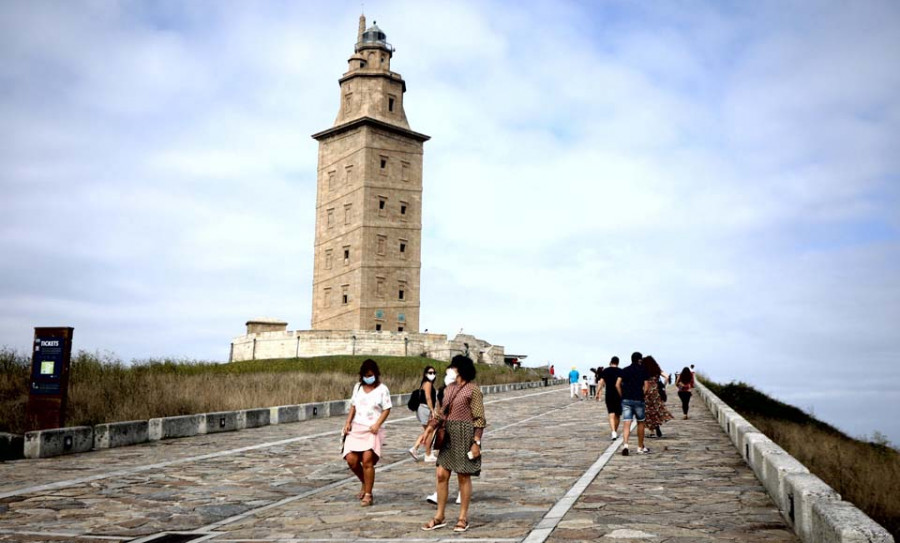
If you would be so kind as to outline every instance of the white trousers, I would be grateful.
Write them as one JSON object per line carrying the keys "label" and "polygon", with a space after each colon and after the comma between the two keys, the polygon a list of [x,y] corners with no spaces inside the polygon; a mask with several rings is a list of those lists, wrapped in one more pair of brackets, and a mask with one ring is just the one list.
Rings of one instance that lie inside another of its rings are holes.
{"label": "white trousers", "polygon": [[580,383],[573,383],[571,384],[570,385],[570,389],[571,397],[576,398],[580,397],[580,389],[581,391]]}

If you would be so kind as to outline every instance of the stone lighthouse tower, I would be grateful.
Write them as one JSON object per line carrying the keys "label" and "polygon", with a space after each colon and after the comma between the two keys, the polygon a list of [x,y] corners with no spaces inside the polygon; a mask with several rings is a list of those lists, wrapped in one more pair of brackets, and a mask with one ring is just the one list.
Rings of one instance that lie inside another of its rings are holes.
{"label": "stone lighthouse tower", "polygon": [[312,321],[313,330],[379,330],[399,332],[419,332],[422,169],[423,145],[430,137],[410,130],[404,109],[405,81],[390,66],[394,50],[376,23],[367,29],[365,17],[361,15],[354,53],[349,59],[348,71],[340,78],[340,108],[334,126],[311,136],[319,141]]}

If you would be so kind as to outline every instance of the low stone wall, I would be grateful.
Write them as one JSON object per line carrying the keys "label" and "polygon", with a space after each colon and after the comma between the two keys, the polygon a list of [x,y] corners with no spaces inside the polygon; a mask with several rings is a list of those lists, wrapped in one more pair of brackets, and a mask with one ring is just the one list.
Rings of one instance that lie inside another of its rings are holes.
{"label": "low stone wall", "polygon": [[770,439],[759,431],[698,381],[696,390],[740,453],[762,483],[784,517],[804,543],[893,543],[894,539],[886,530],[850,503],[841,500],[841,496]]}
{"label": "low stone wall", "polygon": [[23,457],[24,436],[15,434],[0,432],[0,461],[12,460],[24,458]]}
{"label": "low stone wall", "polygon": [[266,331],[251,333],[235,338],[231,344],[230,361],[256,360],[337,355],[425,356],[448,362],[454,355],[466,353],[477,363],[504,364],[505,347],[494,345],[470,335],[458,334],[453,340],[442,334],[381,331],[297,330],[293,331]]}
{"label": "low stone wall", "polygon": [[[334,416],[345,416],[350,410],[350,400],[329,401],[264,408],[158,418],[147,421],[134,421],[102,424],[92,427],[70,427],[29,432],[24,435],[24,445],[11,452],[11,458],[44,458],[94,450],[127,446],[146,442],[239,430],[277,424],[289,423]],[[545,381],[482,386],[483,394],[489,394],[564,384],[565,380]],[[407,393],[390,396],[395,408],[405,408],[411,394]],[[13,442],[15,437],[10,434],[0,434],[0,447],[4,442],[4,436],[11,436],[8,441]]]}

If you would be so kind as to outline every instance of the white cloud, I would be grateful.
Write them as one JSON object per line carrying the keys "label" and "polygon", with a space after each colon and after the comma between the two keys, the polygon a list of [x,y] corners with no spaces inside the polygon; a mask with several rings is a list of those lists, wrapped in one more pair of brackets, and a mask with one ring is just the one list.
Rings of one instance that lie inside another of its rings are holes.
{"label": "white cloud", "polygon": [[[900,320],[898,237],[900,93],[898,10],[890,1],[853,4],[757,3],[751,8],[698,3],[685,10],[664,4],[535,2],[519,6],[476,2],[429,3],[396,1],[377,6],[372,14],[397,49],[393,64],[410,86],[404,105],[412,127],[433,137],[425,146],[422,326],[452,334],[461,327],[533,358],[587,367],[638,349],[655,354],[669,368],[693,361],[717,379],[743,379],[796,398],[811,377],[843,371],[848,360],[868,360],[889,377],[900,353],[893,324]],[[308,327],[317,150],[309,135],[333,124],[338,105],[337,80],[345,70],[356,32],[357,5],[251,3],[140,4],[7,2],[0,7],[0,158],[4,163],[0,209],[0,344],[25,345],[33,325],[75,323],[79,347],[113,350],[129,358],[168,355],[223,359],[247,317],[280,316],[297,328]]]}

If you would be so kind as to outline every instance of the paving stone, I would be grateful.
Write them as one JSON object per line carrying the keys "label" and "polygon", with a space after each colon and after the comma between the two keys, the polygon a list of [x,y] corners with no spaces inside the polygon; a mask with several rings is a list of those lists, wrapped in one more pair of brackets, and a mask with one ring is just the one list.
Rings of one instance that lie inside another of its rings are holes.
{"label": "paving stone", "polygon": [[[0,498],[0,541],[67,541],[67,537],[29,535],[25,532],[80,534],[79,543],[94,540],[91,536],[133,538],[166,531],[194,530],[244,514],[248,515],[214,529],[220,535],[210,541],[258,539],[292,541],[318,538],[335,541],[369,538],[420,539],[449,538],[458,512],[455,478],[451,480],[451,502],[447,507],[448,528],[428,534],[419,530],[436,509],[423,498],[434,490],[434,465],[413,462],[405,451],[421,430],[411,413],[399,405],[390,416],[383,456],[376,471],[375,506],[363,509],[355,498],[358,487],[337,452],[336,441],[342,418],[330,418],[159,442],[57,458],[0,463],[0,494],[47,484],[93,477],[98,478]],[[665,424],[666,437],[648,441],[654,455],[614,456],[565,513],[547,541],[748,541],[796,541],[763,489],[700,401],[692,406],[693,419]],[[485,398],[489,427],[485,439],[483,473],[475,482],[467,538],[519,540],[526,537],[581,478],[610,444],[603,402],[568,401],[567,390],[561,387],[489,395]]]}

